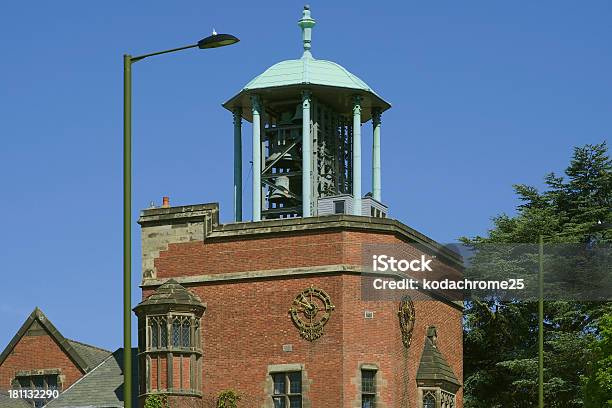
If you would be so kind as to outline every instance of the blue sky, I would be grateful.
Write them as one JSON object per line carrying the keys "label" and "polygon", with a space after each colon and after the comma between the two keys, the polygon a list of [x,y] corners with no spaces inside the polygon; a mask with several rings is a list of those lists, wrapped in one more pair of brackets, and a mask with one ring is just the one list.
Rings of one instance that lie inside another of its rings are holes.
{"label": "blue sky", "polygon": [[[300,32],[296,24],[304,3],[284,0],[215,2],[191,1],[172,2],[155,0],[126,2],[108,1],[5,2],[0,13],[0,136],[0,208],[3,218],[0,242],[2,265],[0,308],[0,349],[4,347],[34,307],[39,305],[65,336],[111,349],[121,345],[122,205],[122,53],[140,54],[189,44],[216,31],[233,33],[243,40],[236,46],[202,52],[192,50],[144,61],[134,66],[134,217],[153,200],[159,204],[163,195],[170,195],[172,205],[219,202],[223,222],[232,219],[232,117],[219,105],[274,62],[301,56]],[[541,186],[544,173],[564,170],[573,146],[609,140],[612,126],[612,54],[610,50],[612,3],[607,0],[515,2],[467,1],[314,1],[310,4],[317,23],[313,33],[313,57],[337,61],[365,81],[394,106],[383,116],[382,135],[383,200],[390,206],[391,215],[440,242],[450,242],[460,236],[486,233],[492,215],[512,211],[517,203],[511,187],[514,182]],[[140,249],[138,227],[134,224],[134,304],[139,300]],[[364,127],[364,191],[369,191],[370,124]],[[244,155],[248,162],[249,146],[245,144]]]}

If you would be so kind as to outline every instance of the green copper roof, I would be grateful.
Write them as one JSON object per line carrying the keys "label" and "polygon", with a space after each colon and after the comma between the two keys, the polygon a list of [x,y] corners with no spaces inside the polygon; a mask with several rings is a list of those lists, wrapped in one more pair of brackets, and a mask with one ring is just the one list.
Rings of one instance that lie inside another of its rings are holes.
{"label": "green copper roof", "polygon": [[373,92],[367,84],[338,64],[330,61],[313,59],[311,52],[312,42],[312,29],[316,23],[310,13],[310,8],[307,4],[304,8],[302,17],[297,23],[302,28],[303,55],[301,59],[283,61],[274,65],[245,85],[244,90],[249,90],[305,84],[329,86],[354,89]]}
{"label": "green copper roof", "polygon": [[339,87],[366,91],[374,93],[370,87],[363,81],[340,65],[330,61],[322,60],[318,60],[309,55],[306,55],[300,59],[283,61],[274,65],[252,80],[244,87],[244,90],[254,90],[259,89],[304,84],[308,84]]}
{"label": "green copper roof", "polygon": [[316,96],[336,105],[336,108],[350,112],[352,108],[351,101],[354,96],[359,96],[363,98],[362,105],[362,121],[367,121],[371,116],[371,109],[377,109],[383,111],[390,108],[390,104],[377,95],[369,85],[340,65],[332,61],[315,59],[311,54],[312,40],[312,29],[316,23],[311,16],[309,6],[304,6],[302,17],[298,22],[302,32],[303,54],[301,58],[281,61],[272,66],[246,84],[240,92],[222,105],[230,110],[242,108],[242,114],[247,120],[251,120],[249,96],[257,94],[264,99],[264,103],[269,102],[294,99],[303,90],[310,90]]}

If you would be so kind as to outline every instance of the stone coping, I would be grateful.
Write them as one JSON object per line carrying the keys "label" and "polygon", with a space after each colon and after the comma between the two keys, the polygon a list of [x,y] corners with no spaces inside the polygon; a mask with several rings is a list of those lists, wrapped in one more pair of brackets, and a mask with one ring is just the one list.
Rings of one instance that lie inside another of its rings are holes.
{"label": "stone coping", "polygon": [[277,234],[281,235],[299,232],[338,231],[348,230],[385,233],[390,233],[405,241],[419,244],[449,262],[459,269],[463,269],[463,260],[460,255],[421,233],[394,219],[349,215],[330,215],[313,217],[266,220],[255,222],[243,222],[219,224],[219,208],[218,203],[208,203],[195,205],[148,209],[142,211],[138,223],[143,227],[167,224],[182,224],[190,222],[203,222],[207,216],[212,216],[212,228],[206,234],[205,240],[221,240],[242,237],[256,238],[262,235]]}

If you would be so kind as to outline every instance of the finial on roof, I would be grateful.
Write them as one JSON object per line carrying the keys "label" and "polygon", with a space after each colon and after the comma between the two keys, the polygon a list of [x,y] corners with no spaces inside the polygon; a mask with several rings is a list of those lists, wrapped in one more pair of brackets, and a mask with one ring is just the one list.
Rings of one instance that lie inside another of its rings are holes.
{"label": "finial on roof", "polygon": [[314,19],[312,19],[310,12],[310,6],[305,4],[302,17],[298,23],[302,30],[303,44],[304,52],[303,57],[312,57],[310,51],[311,47],[312,29],[316,23]]}

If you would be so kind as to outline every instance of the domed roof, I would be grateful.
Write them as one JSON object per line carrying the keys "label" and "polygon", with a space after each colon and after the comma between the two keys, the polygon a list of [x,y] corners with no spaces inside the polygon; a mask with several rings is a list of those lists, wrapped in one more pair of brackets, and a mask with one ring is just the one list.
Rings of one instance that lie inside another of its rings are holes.
{"label": "domed roof", "polygon": [[272,66],[248,83],[243,90],[251,90],[291,85],[308,84],[338,87],[354,89],[366,91],[374,93],[370,87],[363,81],[338,64],[327,60],[319,60],[314,58],[308,54],[300,59],[282,61]]}
{"label": "domed roof", "polygon": [[355,96],[363,97],[362,107],[366,111],[362,112],[362,120],[367,121],[370,116],[371,110],[375,108],[383,111],[390,108],[390,104],[377,95],[369,85],[340,65],[332,61],[315,59],[311,53],[311,31],[315,24],[315,20],[311,18],[309,7],[305,5],[302,18],[298,23],[302,30],[304,52],[302,58],[298,59],[285,60],[275,64],[247,83],[239,93],[222,105],[230,110],[237,108],[242,108],[244,117],[251,121],[249,96],[257,94],[270,101],[287,97],[292,93],[307,89],[314,91],[317,96],[327,99],[330,103],[343,105],[344,108],[352,109],[349,101]]}

